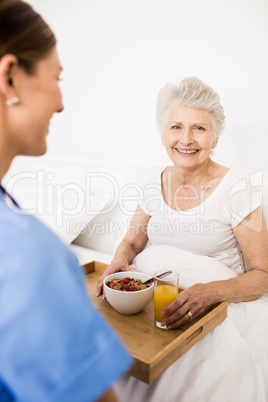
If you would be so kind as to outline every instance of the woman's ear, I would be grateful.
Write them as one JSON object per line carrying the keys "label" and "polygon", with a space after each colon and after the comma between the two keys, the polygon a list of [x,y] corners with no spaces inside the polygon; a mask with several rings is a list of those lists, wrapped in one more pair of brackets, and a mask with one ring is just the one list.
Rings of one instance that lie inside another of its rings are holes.
{"label": "woman's ear", "polygon": [[9,54],[5,54],[0,60],[0,94],[6,98],[6,100],[10,99],[16,96],[17,96],[16,80],[16,76],[18,69],[18,60],[15,55]]}
{"label": "woman's ear", "polygon": [[213,142],[212,149],[213,149],[217,146],[218,140],[220,138],[217,137]]}

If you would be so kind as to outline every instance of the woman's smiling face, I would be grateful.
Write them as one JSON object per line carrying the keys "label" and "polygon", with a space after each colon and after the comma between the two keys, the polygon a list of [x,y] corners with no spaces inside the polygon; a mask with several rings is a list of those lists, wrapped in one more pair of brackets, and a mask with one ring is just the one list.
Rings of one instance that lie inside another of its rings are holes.
{"label": "woman's smiling face", "polygon": [[165,146],[168,155],[175,165],[182,167],[189,168],[197,167],[208,161],[212,149],[217,144],[217,140],[215,140],[210,116],[208,112],[202,109],[195,109],[182,105],[177,105],[170,113],[169,118],[162,141]]}
{"label": "woman's smiling face", "polygon": [[14,155],[41,155],[45,153],[47,148],[46,139],[49,129],[50,121],[54,113],[61,112],[63,108],[61,91],[59,87],[59,78],[62,68],[59,60],[57,51],[55,46],[46,57],[37,63],[36,70],[33,74],[29,74],[19,67],[16,70],[16,74],[14,79],[18,84],[16,88],[19,99],[18,105],[7,109],[9,117],[9,123],[7,129],[9,133],[10,146],[14,150]]}

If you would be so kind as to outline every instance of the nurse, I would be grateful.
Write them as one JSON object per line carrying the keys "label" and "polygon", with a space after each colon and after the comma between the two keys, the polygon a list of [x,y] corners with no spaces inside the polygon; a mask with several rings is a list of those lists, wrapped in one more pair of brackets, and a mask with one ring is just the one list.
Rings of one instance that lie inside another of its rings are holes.
{"label": "nurse", "polygon": [[[18,400],[78,402],[98,400],[111,402],[117,400],[111,385],[129,369],[132,361],[124,347],[115,334],[97,313],[87,295],[83,272],[75,257],[54,234],[35,218],[24,213],[12,200],[1,185],[0,193],[0,401]],[[18,155],[38,156],[46,152],[46,139],[49,129],[49,122],[54,113],[60,113],[63,109],[62,98],[58,83],[62,69],[56,49],[56,41],[53,33],[41,17],[28,4],[18,0],[0,0],[0,182],[8,169],[13,159]]]}

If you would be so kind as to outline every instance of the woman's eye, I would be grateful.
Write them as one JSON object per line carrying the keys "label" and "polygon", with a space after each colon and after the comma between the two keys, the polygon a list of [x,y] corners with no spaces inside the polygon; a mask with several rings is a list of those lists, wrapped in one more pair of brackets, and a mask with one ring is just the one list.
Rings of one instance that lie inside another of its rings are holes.
{"label": "woman's eye", "polygon": [[173,128],[172,129],[178,130],[179,128],[180,130],[180,126],[175,125],[171,127]]}
{"label": "woman's eye", "polygon": [[195,129],[199,131],[204,131],[205,129],[201,126],[196,126]]}

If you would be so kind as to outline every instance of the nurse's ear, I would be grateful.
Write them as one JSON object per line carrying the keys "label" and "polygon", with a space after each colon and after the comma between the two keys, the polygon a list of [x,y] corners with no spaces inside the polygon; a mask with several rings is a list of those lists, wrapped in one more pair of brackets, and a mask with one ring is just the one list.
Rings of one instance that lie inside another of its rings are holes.
{"label": "nurse's ear", "polygon": [[15,55],[9,54],[5,54],[0,60],[0,93],[6,101],[16,98],[18,96],[17,79],[18,71],[19,67],[18,64],[18,60]]}

